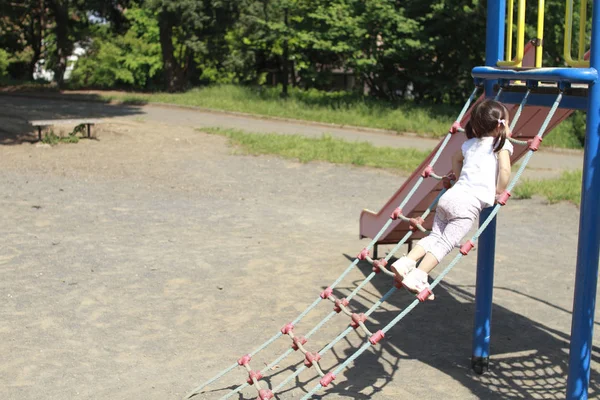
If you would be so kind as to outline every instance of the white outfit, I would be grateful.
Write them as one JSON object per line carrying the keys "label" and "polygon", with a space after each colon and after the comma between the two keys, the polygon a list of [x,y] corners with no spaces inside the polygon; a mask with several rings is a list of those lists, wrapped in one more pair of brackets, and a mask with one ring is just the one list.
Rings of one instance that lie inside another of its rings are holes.
{"label": "white outfit", "polygon": [[[497,154],[493,150],[494,137],[468,139],[462,146],[462,151],[464,159],[461,174],[456,184],[440,198],[437,207],[431,234],[417,243],[440,261],[458,245],[463,238],[469,231],[482,208],[488,207],[494,204],[498,174],[498,161]],[[502,150],[507,150],[512,155],[514,146],[507,140]]]}
{"label": "white outfit", "polygon": [[[491,137],[486,137],[482,138],[472,138],[464,142],[461,148],[464,159],[461,173],[459,178],[453,188],[460,188],[476,197],[487,207],[492,206],[495,201],[496,187],[498,176],[498,153],[493,152],[493,143],[495,138]],[[508,151],[512,156],[513,152],[513,146],[507,138],[502,149]]]}

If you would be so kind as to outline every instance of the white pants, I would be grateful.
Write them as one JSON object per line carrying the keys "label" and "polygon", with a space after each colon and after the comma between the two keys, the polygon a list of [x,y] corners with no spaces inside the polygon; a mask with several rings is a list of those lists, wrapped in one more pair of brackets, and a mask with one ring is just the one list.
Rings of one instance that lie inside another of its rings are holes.
{"label": "white pants", "polygon": [[432,233],[428,236],[420,240],[417,244],[424,248],[426,252],[431,253],[439,262],[458,245],[471,228],[475,219],[478,217],[483,207],[481,201],[474,196],[460,189],[451,188],[440,198],[437,207],[432,229]]}

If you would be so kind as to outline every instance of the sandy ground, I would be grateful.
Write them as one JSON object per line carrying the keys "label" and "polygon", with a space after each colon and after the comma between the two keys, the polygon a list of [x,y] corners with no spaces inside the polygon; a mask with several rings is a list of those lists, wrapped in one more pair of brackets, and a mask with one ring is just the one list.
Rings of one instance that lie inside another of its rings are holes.
{"label": "sandy ground", "polygon": [[[136,118],[135,114],[96,126],[95,139],[51,148],[30,143],[23,114],[5,107],[0,121],[5,145],[1,146],[0,200],[4,210],[0,222],[0,314],[4,323],[0,326],[0,399],[177,399],[259,345],[314,301],[322,289],[332,283],[367,242],[357,240],[360,209],[379,209],[402,182],[404,177],[385,171],[317,163],[301,164],[272,157],[239,156],[221,137],[206,135],[183,123]],[[469,370],[476,252],[458,265],[436,291],[437,300],[418,307],[375,348],[366,352],[324,392],[325,398],[378,399],[564,399],[579,212],[572,204],[547,205],[541,200],[511,201],[499,216],[491,370],[480,377]],[[374,331],[391,320],[413,300],[406,292],[398,292],[368,320]],[[354,310],[363,311],[391,287],[389,279],[378,275],[351,304]],[[347,357],[362,343],[361,335],[353,333],[322,360],[326,370]],[[347,317],[337,316],[306,345],[316,351],[347,326]],[[196,398],[214,399],[245,379],[246,373],[237,369]],[[282,399],[299,398],[314,385],[314,371],[307,370],[280,394]],[[257,370],[287,349],[289,341],[281,339],[255,357],[252,364]],[[347,295],[371,270],[361,263],[336,289],[336,295]],[[295,328],[303,335],[332,310],[329,304],[321,304]],[[266,380],[277,386],[301,358],[295,353]],[[599,349],[594,347],[589,398],[599,398]],[[256,393],[249,388],[243,398],[256,398]]]}

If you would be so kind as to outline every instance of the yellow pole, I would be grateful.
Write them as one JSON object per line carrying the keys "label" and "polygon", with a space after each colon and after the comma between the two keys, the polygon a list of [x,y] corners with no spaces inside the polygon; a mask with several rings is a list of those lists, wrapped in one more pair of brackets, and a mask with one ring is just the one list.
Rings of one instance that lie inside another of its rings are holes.
{"label": "yellow pole", "polygon": [[[510,60],[508,59],[504,61],[498,62],[498,66],[514,66],[521,67],[524,54],[525,20],[525,0],[519,0],[518,5],[517,37],[516,50],[516,55],[514,60]],[[512,30],[512,24],[508,29]]]}
{"label": "yellow pole", "polygon": [[[564,53],[565,62],[570,66],[573,67],[582,67],[589,68],[590,64],[589,61],[577,60],[573,60],[571,53],[572,40],[573,16],[573,0],[567,0],[566,4],[565,25]],[[585,22],[584,25],[585,28]]]}
{"label": "yellow pole", "polygon": [[514,4],[514,0],[508,0],[508,17],[507,26],[506,33],[507,31],[506,40],[506,55],[505,60],[510,61],[512,58],[512,51],[513,29],[513,24]]}
{"label": "yellow pole", "polygon": [[537,33],[537,37],[538,43],[536,43],[537,49],[536,47],[535,68],[542,68],[543,52],[543,45],[544,27],[545,5],[545,0],[538,0],[538,10]]}
{"label": "yellow pole", "polygon": [[586,43],[586,35],[587,13],[587,0],[581,0],[580,9],[580,15],[579,38],[579,44],[578,61],[585,61],[584,59]]}

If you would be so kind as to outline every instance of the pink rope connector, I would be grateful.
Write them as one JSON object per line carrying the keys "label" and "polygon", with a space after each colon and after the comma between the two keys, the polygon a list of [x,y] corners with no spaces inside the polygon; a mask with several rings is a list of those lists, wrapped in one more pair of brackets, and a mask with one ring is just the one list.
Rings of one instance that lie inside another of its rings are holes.
{"label": "pink rope connector", "polygon": [[422,226],[424,223],[424,219],[420,217],[415,217],[417,218],[411,218],[409,223],[411,232],[412,231],[417,231],[415,230],[419,229],[417,225],[418,225]]}
{"label": "pink rope connector", "polygon": [[454,134],[460,131],[462,128],[459,122],[457,121],[455,121],[452,125],[449,131],[450,134]]}
{"label": "pink rope connector", "polygon": [[294,327],[295,326],[291,323],[287,323],[284,327],[281,328],[281,333],[285,335],[286,335],[293,331]]}
{"label": "pink rope connector", "polygon": [[383,259],[377,260],[376,259],[373,263],[373,272],[377,273],[377,274],[381,272],[381,268],[384,267],[386,267],[388,263],[385,259],[381,258]]}
{"label": "pink rope connector", "polygon": [[402,209],[398,207],[392,213],[390,217],[393,220],[397,220],[402,214]]}
{"label": "pink rope connector", "polygon": [[303,345],[307,343],[307,339],[305,337],[299,336],[301,337],[294,337],[293,340],[292,349],[296,351],[299,349],[299,345]]}
{"label": "pink rope connector", "polygon": [[249,377],[247,381],[248,384],[253,384],[253,378],[257,381],[258,381],[264,377],[260,371],[252,371],[250,372],[249,373]]}
{"label": "pink rope connector", "polygon": [[366,248],[364,248],[357,256],[358,259],[361,260],[365,260],[369,255],[369,250]]}
{"label": "pink rope connector", "polygon": [[511,194],[510,192],[506,190],[500,195],[499,195],[497,199],[497,203],[503,206],[506,204]]}
{"label": "pink rope connector", "polygon": [[433,167],[430,165],[428,165],[423,171],[421,175],[424,178],[428,178],[433,172]]}
{"label": "pink rope connector", "polygon": [[324,376],[322,378],[320,381],[321,386],[326,387],[334,380],[336,379],[336,377],[331,371]]}
{"label": "pink rope connector", "polygon": [[340,313],[342,311],[341,306],[343,306],[345,307],[349,305],[349,301],[345,298],[341,299],[337,299],[335,302],[334,310],[336,313]]}
{"label": "pink rope connector", "polygon": [[474,243],[470,240],[466,242],[460,247],[460,252],[461,254],[466,255],[470,252],[470,250],[474,248]]}
{"label": "pink rope connector", "polygon": [[379,341],[385,337],[384,331],[380,330],[376,332],[369,338],[369,342],[373,345],[376,345]]}
{"label": "pink rope connector", "polygon": [[259,395],[257,398],[257,400],[269,400],[273,398],[274,397],[273,393],[269,390],[265,389],[263,389],[259,391]]}
{"label": "pink rope connector", "polygon": [[530,140],[528,140],[528,148],[533,151],[537,151],[539,149],[539,145],[540,145],[543,139],[541,137],[537,136]]}
{"label": "pink rope connector", "polygon": [[421,291],[417,296],[417,298],[420,302],[424,302],[433,294],[430,288],[427,287]]}
{"label": "pink rope connector", "polygon": [[320,297],[323,299],[327,299],[332,295],[333,291],[334,290],[330,287],[327,287],[320,295]]}
{"label": "pink rope connector", "polygon": [[248,354],[242,357],[237,361],[240,366],[244,366],[248,364],[251,360],[251,356],[252,355]]}
{"label": "pink rope connector", "polygon": [[362,313],[360,314],[353,313],[351,319],[352,317],[352,321],[350,324],[352,328],[357,329],[360,325],[360,323],[364,323],[366,321],[367,317],[366,315]]}
{"label": "pink rope connector", "polygon": [[318,353],[314,353],[307,352],[305,355],[305,359],[304,364],[309,368],[313,366],[313,363],[317,362],[321,360],[321,355]]}

